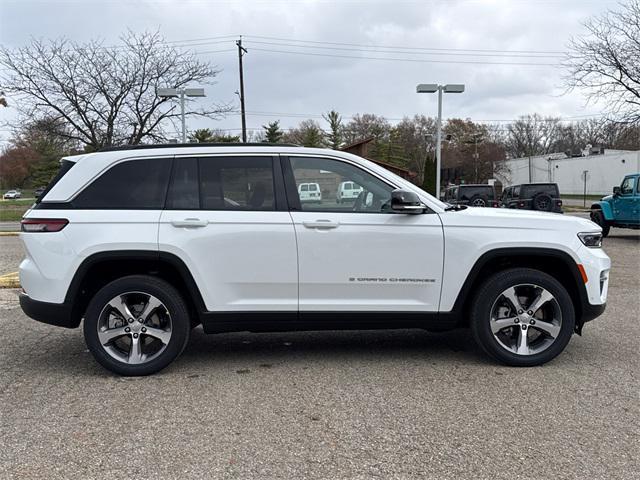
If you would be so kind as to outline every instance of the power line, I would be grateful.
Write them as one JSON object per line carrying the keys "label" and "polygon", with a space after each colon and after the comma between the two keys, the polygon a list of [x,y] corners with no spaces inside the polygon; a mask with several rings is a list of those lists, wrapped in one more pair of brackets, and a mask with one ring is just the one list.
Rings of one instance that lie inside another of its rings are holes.
{"label": "power line", "polygon": [[368,44],[361,44],[337,42],[302,40],[291,39],[276,37],[253,35],[245,35],[246,38],[257,38],[262,39],[283,41],[287,42],[306,43],[333,45],[371,48],[395,49],[418,50],[452,51],[469,52],[515,53],[530,53],[553,54],[563,54],[566,52],[560,51],[526,50],[510,50],[488,49],[467,49],[445,48],[413,47],[399,46],[389,46]]}
{"label": "power line", "polygon": [[353,59],[378,60],[401,62],[424,63],[462,64],[500,65],[535,66],[558,66],[558,63],[542,63],[520,62],[495,62],[481,61],[459,60],[439,60],[417,59],[386,57],[373,57],[365,56],[343,55],[309,52],[302,52],[286,50],[280,50],[266,49],[253,46],[252,50],[262,51],[271,53],[292,54],[296,55],[317,56],[338,58]]}
{"label": "power line", "polygon": [[251,40],[251,44],[257,44],[270,45],[284,47],[307,48],[330,50],[365,52],[388,54],[425,55],[456,56],[487,57],[542,58],[564,58],[564,55],[552,54],[545,55],[535,54],[507,53],[479,53],[475,52],[465,53],[457,52],[427,51],[407,50],[409,49],[397,50],[381,50],[376,47],[366,48],[340,47],[313,45],[300,45],[289,43],[280,43]]}

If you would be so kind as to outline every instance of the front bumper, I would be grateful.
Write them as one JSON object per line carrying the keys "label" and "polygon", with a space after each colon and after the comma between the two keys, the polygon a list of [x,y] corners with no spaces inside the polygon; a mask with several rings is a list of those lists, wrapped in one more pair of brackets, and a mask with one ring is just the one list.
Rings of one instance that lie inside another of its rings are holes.
{"label": "front bumper", "polygon": [[583,304],[581,321],[584,323],[593,320],[603,314],[606,308],[606,303],[599,305],[592,305],[588,303],[587,304]]}
{"label": "front bumper", "polygon": [[71,309],[68,305],[38,301],[31,298],[25,293],[21,293],[19,297],[20,305],[24,313],[31,318],[37,321],[48,324],[68,328],[74,328],[78,327],[78,322],[74,320]]}

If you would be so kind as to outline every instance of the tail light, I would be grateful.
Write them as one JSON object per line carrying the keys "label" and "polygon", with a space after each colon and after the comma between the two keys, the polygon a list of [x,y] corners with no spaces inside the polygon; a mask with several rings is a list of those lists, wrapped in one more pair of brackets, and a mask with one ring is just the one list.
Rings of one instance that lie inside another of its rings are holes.
{"label": "tail light", "polygon": [[32,219],[30,218],[21,220],[21,228],[22,232],[34,233],[39,232],[59,232],[70,222],[66,219]]}
{"label": "tail light", "polygon": [[518,205],[519,208],[524,208],[525,206],[525,202],[519,202]]}
{"label": "tail light", "polygon": [[557,200],[556,202],[556,206],[560,207],[562,206],[562,202],[561,200]]}

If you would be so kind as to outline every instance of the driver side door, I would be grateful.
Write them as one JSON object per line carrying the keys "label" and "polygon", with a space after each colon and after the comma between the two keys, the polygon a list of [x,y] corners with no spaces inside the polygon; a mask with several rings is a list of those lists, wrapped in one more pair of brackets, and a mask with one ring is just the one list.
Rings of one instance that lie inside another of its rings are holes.
{"label": "driver side door", "polygon": [[[393,213],[390,209],[391,192],[397,187],[358,165],[342,159],[314,156],[294,156],[282,159],[289,205],[297,240],[299,275],[299,312],[341,311],[346,312],[386,311],[391,312],[436,312],[439,307],[443,260],[443,227],[436,213],[412,214]],[[323,198],[320,203],[300,202],[297,185],[311,182],[319,184]],[[363,190],[353,201],[336,201],[338,188],[342,182],[352,182]]]}
{"label": "driver side door", "polygon": [[614,198],[614,217],[619,222],[628,222],[634,220],[634,204],[637,199],[637,197],[633,195],[636,179],[635,177],[627,177],[622,182],[619,195]]}

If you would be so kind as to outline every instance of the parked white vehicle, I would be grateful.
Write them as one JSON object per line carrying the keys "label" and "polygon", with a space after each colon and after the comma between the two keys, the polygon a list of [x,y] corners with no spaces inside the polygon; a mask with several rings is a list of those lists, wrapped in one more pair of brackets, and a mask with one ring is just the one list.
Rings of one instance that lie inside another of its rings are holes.
{"label": "parked white vehicle", "polygon": [[342,203],[346,201],[355,201],[363,190],[360,186],[350,181],[345,182],[341,182],[338,188],[336,201],[338,204]]}
{"label": "parked white vehicle", "polygon": [[21,192],[17,190],[9,190],[3,195],[3,199],[17,199],[21,198]]}
{"label": "parked white vehicle", "polygon": [[300,202],[309,202],[322,203],[322,195],[319,183],[302,183],[298,185],[298,191]]}
{"label": "parked white vehicle", "polygon": [[[111,150],[63,158],[61,171],[47,193],[24,216],[21,235],[27,254],[20,266],[21,305],[27,316],[51,324],[75,329],[83,321],[85,341],[97,361],[108,369],[128,376],[154,373],[171,363],[186,346],[192,327],[201,323],[205,332],[387,328],[423,328],[434,332],[468,326],[484,351],[505,364],[520,366],[540,365],[562,352],[573,334],[605,310],[610,261],[601,248],[601,228],[587,219],[539,212],[452,206],[437,200],[414,185],[365,159],[344,152],[277,145],[192,146],[188,144]],[[302,202],[301,180],[311,173],[336,182],[355,182],[365,193],[346,209]]]}

